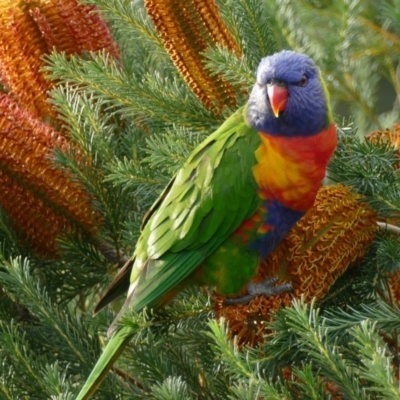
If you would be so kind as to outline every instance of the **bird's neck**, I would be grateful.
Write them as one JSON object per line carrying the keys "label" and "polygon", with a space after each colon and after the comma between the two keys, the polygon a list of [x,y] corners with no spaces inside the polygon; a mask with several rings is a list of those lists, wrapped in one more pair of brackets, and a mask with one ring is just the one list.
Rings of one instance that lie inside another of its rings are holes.
{"label": "bird's neck", "polygon": [[337,139],[335,126],[333,123],[319,133],[308,137],[295,137],[273,136],[266,133],[259,133],[261,138],[261,145],[255,153],[258,162],[253,169],[253,173],[260,190],[260,197],[277,200],[290,209],[304,211],[312,207],[317,193],[324,177],[327,165],[336,147]]}

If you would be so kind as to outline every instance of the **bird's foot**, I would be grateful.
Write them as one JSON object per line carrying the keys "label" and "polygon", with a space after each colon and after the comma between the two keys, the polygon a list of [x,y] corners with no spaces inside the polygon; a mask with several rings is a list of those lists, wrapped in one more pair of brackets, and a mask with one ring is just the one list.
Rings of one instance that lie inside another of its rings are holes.
{"label": "bird's foot", "polygon": [[259,283],[251,282],[246,286],[248,294],[232,298],[225,299],[223,303],[224,306],[232,305],[245,304],[249,303],[253,299],[258,295],[271,296],[292,291],[293,287],[291,283],[285,283],[277,286],[273,286],[277,283],[278,279],[277,277],[273,277]]}

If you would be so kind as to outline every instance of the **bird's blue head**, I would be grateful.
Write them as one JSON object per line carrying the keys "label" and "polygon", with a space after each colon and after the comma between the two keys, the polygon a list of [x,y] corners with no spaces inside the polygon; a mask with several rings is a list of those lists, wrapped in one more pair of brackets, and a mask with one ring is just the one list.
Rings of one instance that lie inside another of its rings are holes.
{"label": "bird's blue head", "polygon": [[281,135],[289,137],[300,136],[310,136],[318,133],[327,127],[332,120],[328,95],[318,69],[314,63],[308,56],[292,51],[285,50],[262,59],[257,71],[256,83],[250,95],[247,112],[247,117],[250,125],[258,131],[268,133],[272,135]]}

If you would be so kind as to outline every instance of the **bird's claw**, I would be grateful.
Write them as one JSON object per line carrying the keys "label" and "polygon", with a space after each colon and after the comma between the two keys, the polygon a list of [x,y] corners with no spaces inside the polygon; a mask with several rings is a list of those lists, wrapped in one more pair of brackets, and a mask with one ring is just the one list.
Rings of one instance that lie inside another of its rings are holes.
{"label": "bird's claw", "polygon": [[223,303],[224,306],[232,305],[245,304],[249,303],[253,299],[258,295],[270,296],[277,295],[282,293],[289,292],[293,289],[292,283],[285,283],[277,286],[273,286],[278,282],[278,277],[273,277],[259,283],[251,282],[247,285],[247,290],[248,294],[232,298],[225,299]]}

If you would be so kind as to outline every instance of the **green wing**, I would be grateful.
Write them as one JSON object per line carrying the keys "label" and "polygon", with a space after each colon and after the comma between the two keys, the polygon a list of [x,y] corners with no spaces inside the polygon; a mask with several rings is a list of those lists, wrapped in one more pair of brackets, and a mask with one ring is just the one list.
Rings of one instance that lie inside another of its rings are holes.
{"label": "green wing", "polygon": [[[152,207],[146,217],[142,233],[137,245],[132,266],[130,294],[120,314],[123,314],[127,307],[132,307],[137,311],[148,305],[153,307],[161,297],[178,285],[221,245],[227,237],[257,210],[260,201],[257,192],[257,186],[252,173],[252,168],[256,162],[254,153],[260,144],[259,134],[245,123],[243,107],[228,119],[222,126],[198,147]],[[129,327],[120,328],[114,323],[109,332],[113,335],[78,395],[77,400],[88,399],[102,381],[115,360],[129,341],[132,333]],[[111,291],[111,298],[115,297],[126,287],[125,278],[132,265],[128,263],[120,273]]]}
{"label": "green wing", "polygon": [[146,306],[154,306],[158,300],[176,286],[189,275],[222,244],[224,240],[240,226],[243,221],[253,215],[259,205],[259,198],[257,194],[257,186],[251,169],[256,163],[254,152],[260,144],[260,135],[246,124],[244,116],[245,106],[234,114],[215,132],[206,139],[192,154],[153,206],[136,247],[134,263],[130,280],[131,284],[129,297],[125,306],[139,310]]}

